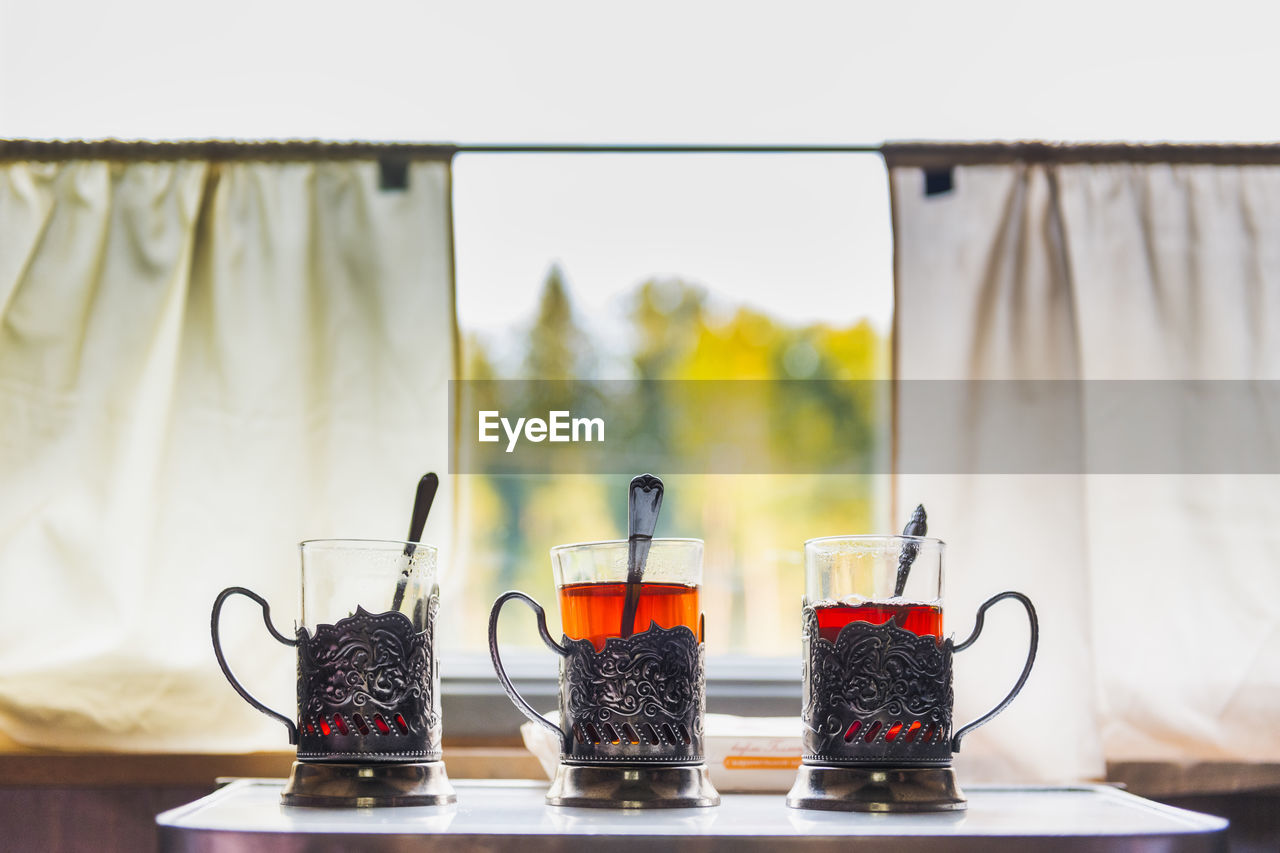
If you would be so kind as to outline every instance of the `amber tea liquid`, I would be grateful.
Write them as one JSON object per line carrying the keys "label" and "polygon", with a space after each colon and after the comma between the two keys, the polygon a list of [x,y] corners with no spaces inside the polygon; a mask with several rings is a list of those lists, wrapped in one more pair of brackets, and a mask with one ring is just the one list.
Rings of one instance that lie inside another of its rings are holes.
{"label": "amber tea liquid", "polygon": [[920,636],[931,636],[941,641],[942,633],[942,609],[938,604],[867,602],[858,604],[821,604],[815,606],[820,637],[834,643],[841,629],[851,622],[859,621],[879,625],[893,620],[896,625]]}
{"label": "amber tea liquid", "polygon": [[[628,585],[624,582],[569,584],[558,588],[559,602],[564,634],[572,639],[589,639],[598,650],[603,650],[606,638],[622,636],[622,617]],[[700,599],[698,587],[679,584],[645,582],[640,584],[640,591],[632,633],[638,633],[648,629],[652,621],[667,629],[682,625],[691,629],[700,642]]]}

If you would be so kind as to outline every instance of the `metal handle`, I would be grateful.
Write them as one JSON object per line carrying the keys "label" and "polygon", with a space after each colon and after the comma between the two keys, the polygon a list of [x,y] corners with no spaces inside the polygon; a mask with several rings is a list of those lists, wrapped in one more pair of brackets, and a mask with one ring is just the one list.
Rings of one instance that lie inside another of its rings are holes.
{"label": "metal handle", "polygon": [[269,613],[269,604],[265,599],[248,589],[241,587],[230,587],[221,591],[215,600],[212,611],[211,624],[211,635],[216,658],[224,675],[239,695],[253,707],[285,724],[289,733],[289,743],[295,746],[298,742],[298,732],[295,722],[284,715],[269,708],[249,693],[232,674],[221,647],[219,626],[222,607],[227,599],[236,594],[244,595],[259,604],[262,609],[264,622],[268,630],[274,638],[283,644],[296,647],[299,641],[284,636],[273,627]]}
{"label": "metal handle", "polygon": [[985,724],[1006,708],[1022,689],[1032,668],[1038,648],[1038,616],[1032,603],[1026,595],[1015,591],[1005,591],[989,598],[980,607],[976,616],[975,626],[970,636],[962,642],[954,646],[954,652],[960,652],[969,647],[977,638],[983,629],[986,610],[998,601],[1011,598],[1020,602],[1026,609],[1030,625],[1030,641],[1027,659],[1020,675],[1012,689],[997,706],[982,716],[961,728],[953,737],[951,746],[952,752],[959,752],[962,737],[971,731]]}
{"label": "metal handle", "polygon": [[569,735],[559,727],[553,724],[535,710],[519,694],[504,669],[499,654],[497,636],[497,625],[500,612],[504,604],[510,600],[517,599],[527,604],[535,612],[539,634],[548,647],[561,656],[568,656],[568,651],[551,637],[547,629],[544,609],[527,595],[518,591],[508,591],[499,596],[492,607],[488,630],[490,652],[497,676],[505,691],[513,703],[529,720],[539,724],[554,732],[560,738],[562,752],[568,752],[571,743]]}

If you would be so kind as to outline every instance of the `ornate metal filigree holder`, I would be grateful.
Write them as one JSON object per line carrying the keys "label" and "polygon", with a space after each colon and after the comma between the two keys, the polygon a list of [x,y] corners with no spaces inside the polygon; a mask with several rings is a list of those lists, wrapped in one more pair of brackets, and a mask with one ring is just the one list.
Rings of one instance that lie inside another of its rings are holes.
{"label": "ornate metal filigree holder", "polygon": [[[490,648],[497,675],[515,706],[529,719],[552,730],[561,744],[561,760],[546,798],[550,805],[621,808],[671,808],[717,806],[720,798],[709,780],[703,752],[703,720],[705,712],[704,648],[689,628],[681,626],[666,630],[651,622],[649,629],[626,638],[609,638],[598,653],[590,641],[564,638],[557,643],[547,631],[544,611],[534,600],[520,592],[508,592],[497,598],[490,617]],[[543,641],[560,656],[560,728],[536,712],[518,693],[502,667],[496,639],[497,617],[503,605],[510,599],[519,599],[534,609]]]}
{"label": "ornate metal filigree holder", "polygon": [[[271,624],[268,603],[254,592],[236,586],[223,591],[213,605],[212,630],[215,652],[225,677],[247,702],[287,726],[291,744],[298,745],[297,758],[281,799],[286,805],[351,807],[449,804],[457,800],[441,759],[441,714],[433,636],[439,593],[433,590],[427,604],[423,630],[417,631],[408,616],[392,611],[372,615],[362,608],[335,623],[316,626],[315,636],[299,627],[293,640],[282,635]],[[260,604],[267,628],[276,640],[298,648],[297,679],[298,718],[296,722],[260,703],[237,682],[224,659],[218,633],[219,614],[224,601],[233,594],[243,594]]]}
{"label": "ornate metal filigree holder", "polygon": [[[1010,703],[1023,686],[1033,664],[1038,642],[1038,622],[1032,603],[1021,593],[1005,592],[988,599],[980,608],[972,635],[960,644],[919,636],[890,622],[879,625],[854,621],[842,627],[834,643],[820,637],[814,607],[804,607],[804,651],[802,765],[786,803],[794,808],[878,812],[937,812],[967,807],[950,763],[964,735],[990,720]],[[1013,689],[996,708],[952,734],[952,656],[977,640],[987,608],[1003,598],[1015,598],[1027,608],[1031,626],[1030,649],[1024,668]]]}

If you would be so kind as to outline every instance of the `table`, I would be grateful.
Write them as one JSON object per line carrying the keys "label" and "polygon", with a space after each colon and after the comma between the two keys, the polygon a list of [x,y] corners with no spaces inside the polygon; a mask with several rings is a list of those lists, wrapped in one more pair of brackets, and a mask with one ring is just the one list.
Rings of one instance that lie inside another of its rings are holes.
{"label": "table", "polygon": [[1226,820],[1155,803],[1106,786],[1044,787],[965,786],[970,808],[962,812],[926,815],[878,815],[788,809],[781,794],[724,794],[719,808],[637,811],[547,807],[543,801],[546,782],[454,780],[459,802],[454,806],[345,810],[326,810],[284,807],[279,800],[283,780],[237,780],[204,798],[157,816],[163,853],[279,853],[345,851],[513,851],[535,853],[570,850],[759,851],[791,850],[821,852],[943,851],[1065,853],[1173,853],[1227,850]]}

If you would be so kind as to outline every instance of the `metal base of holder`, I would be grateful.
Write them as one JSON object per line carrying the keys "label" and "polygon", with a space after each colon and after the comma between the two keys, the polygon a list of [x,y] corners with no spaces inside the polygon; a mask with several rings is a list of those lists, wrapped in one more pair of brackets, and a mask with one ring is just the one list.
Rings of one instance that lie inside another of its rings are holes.
{"label": "metal base of holder", "polygon": [[354,763],[319,763],[296,761],[293,765],[289,780],[283,790],[281,799],[284,804],[293,806],[347,808],[399,806],[428,806],[456,803],[456,794],[448,779],[443,762],[368,764]]}
{"label": "metal base of holder", "polygon": [[705,764],[681,766],[601,765],[573,765],[561,763],[558,768],[545,800],[552,806],[629,809],[710,807],[720,805],[720,797],[712,785]]}
{"label": "metal base of holder", "polygon": [[802,764],[795,782],[787,797],[787,804],[791,808],[886,813],[943,812],[966,809],[967,802],[957,783],[953,769],[949,767],[894,768],[821,766]]}

